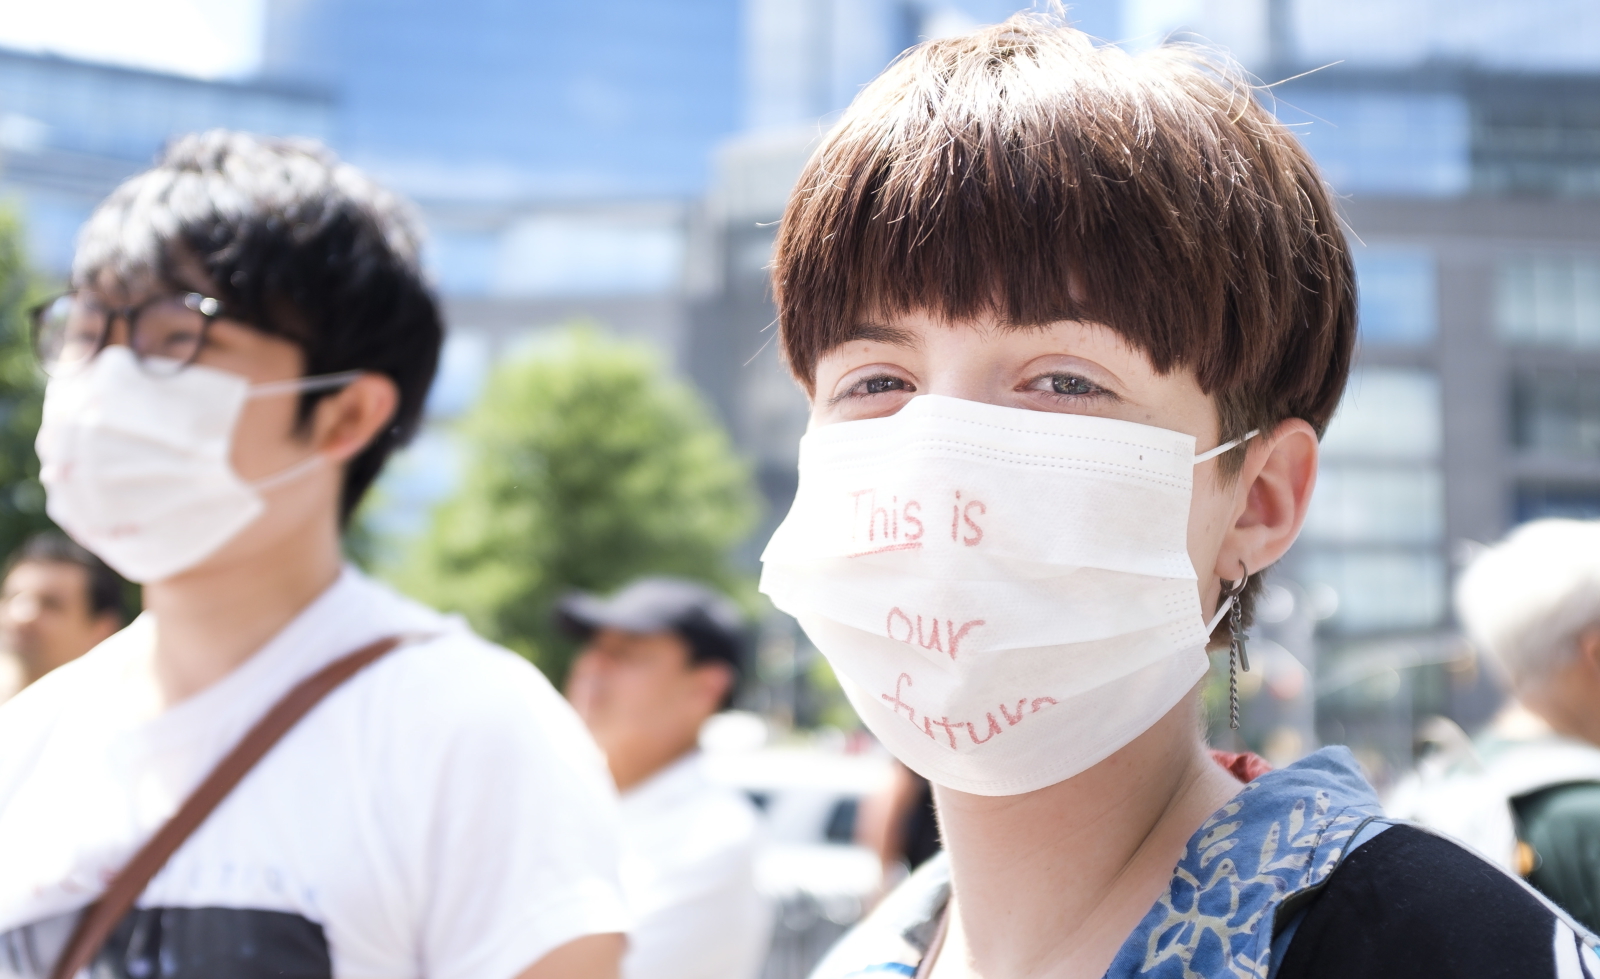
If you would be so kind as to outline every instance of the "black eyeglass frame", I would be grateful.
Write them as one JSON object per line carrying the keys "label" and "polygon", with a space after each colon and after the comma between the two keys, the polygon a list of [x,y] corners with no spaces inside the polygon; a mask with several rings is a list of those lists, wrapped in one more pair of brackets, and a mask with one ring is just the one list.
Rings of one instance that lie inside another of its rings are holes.
{"label": "black eyeglass frame", "polygon": [[136,341],[139,317],[147,308],[177,297],[183,306],[201,315],[200,332],[193,351],[177,365],[172,373],[177,373],[194,362],[204,348],[210,330],[215,320],[228,315],[228,309],[221,300],[196,292],[159,294],[137,304],[113,308],[106,308],[94,303],[103,313],[99,335],[91,354],[74,367],[53,370],[41,353],[43,319],[46,311],[62,300],[85,301],[85,293],[79,290],[62,293],[34,306],[29,312],[31,348],[36,362],[46,375],[70,374],[91,362],[107,346],[112,324],[119,317],[127,324],[129,349],[142,367],[147,359],[139,351]]}

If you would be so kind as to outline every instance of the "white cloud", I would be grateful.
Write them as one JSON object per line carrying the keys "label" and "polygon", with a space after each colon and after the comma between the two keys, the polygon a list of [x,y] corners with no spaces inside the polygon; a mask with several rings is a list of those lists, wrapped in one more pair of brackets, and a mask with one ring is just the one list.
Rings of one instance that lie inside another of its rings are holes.
{"label": "white cloud", "polygon": [[241,77],[259,66],[264,0],[12,0],[0,0],[0,46],[185,74],[205,78]]}

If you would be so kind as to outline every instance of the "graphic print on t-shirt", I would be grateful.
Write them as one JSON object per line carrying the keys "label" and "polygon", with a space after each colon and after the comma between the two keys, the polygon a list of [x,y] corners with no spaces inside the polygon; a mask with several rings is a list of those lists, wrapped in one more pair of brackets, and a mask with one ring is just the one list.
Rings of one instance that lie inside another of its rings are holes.
{"label": "graphic print on t-shirt", "polygon": [[349,571],[256,654],[211,687],[155,713],[127,691],[152,652],[154,626],[148,616],[0,706],[0,979],[47,977],[80,912],[164,823],[244,732],[296,683],[345,654],[387,635],[423,636],[366,668],[311,711],[260,761],[153,878],[92,972],[93,979],[365,976],[371,979],[459,979],[517,975],[554,948],[585,934],[626,931],[630,922],[618,888],[615,792],[598,750],[569,705],[525,659],[474,636],[468,629]]}
{"label": "graphic print on t-shirt", "polygon": [[[322,927],[297,914],[265,910],[210,907],[206,908],[138,908],[126,914],[104,946],[90,971],[95,979],[332,979],[331,958]],[[16,929],[0,936],[0,979],[44,979],[49,975],[77,916],[71,915]]]}

